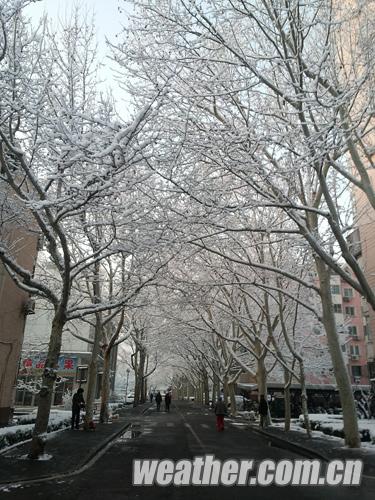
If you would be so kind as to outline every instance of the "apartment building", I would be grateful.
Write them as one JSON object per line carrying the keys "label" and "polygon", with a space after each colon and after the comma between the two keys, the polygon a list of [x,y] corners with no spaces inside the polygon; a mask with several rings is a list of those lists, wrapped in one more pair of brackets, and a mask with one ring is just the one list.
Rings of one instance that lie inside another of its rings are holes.
{"label": "apartment building", "polygon": [[351,382],[354,385],[369,385],[369,380],[367,362],[367,354],[365,328],[365,319],[363,315],[361,295],[349,285],[338,275],[331,276],[331,293],[337,328],[342,339],[341,345],[345,358]]}
{"label": "apartment building", "polygon": [[[357,222],[358,226],[356,230],[352,232],[348,239],[352,253],[359,262],[371,287],[375,290],[375,218],[370,217],[370,208],[367,206],[368,202],[361,193],[357,193],[357,214],[362,213],[362,216],[357,215]],[[375,386],[375,348],[374,343],[375,321],[375,312],[363,298],[361,304],[364,335],[364,349],[366,353],[367,365],[367,374],[370,383]],[[375,174],[370,176],[375,182]],[[361,206],[361,211],[358,210]]]}

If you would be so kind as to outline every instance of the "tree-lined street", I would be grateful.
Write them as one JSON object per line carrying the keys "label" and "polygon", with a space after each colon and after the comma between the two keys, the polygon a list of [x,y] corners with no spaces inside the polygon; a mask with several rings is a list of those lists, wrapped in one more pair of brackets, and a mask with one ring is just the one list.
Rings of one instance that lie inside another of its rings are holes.
{"label": "tree-lined street", "polygon": [[[229,458],[240,459],[253,459],[257,462],[263,459],[272,459],[277,460],[302,458],[304,455],[271,446],[268,439],[252,431],[246,423],[226,419],[226,430],[222,433],[216,432],[213,412],[193,403],[183,402],[174,402],[170,413],[157,412],[155,405],[144,414],[131,419],[132,426],[115,440],[110,448],[94,462],[92,466],[78,475],[28,486],[10,487],[8,492],[0,491],[5,499],[46,498],[54,498],[83,500],[137,498],[173,499],[204,498],[227,498],[229,493],[234,498],[278,498],[283,495],[291,499],[307,498],[312,499],[326,498],[333,494],[340,499],[371,499],[375,491],[375,480],[364,479],[361,487],[282,487],[253,487],[239,486],[229,490],[225,486],[199,487],[160,487],[155,485],[151,487],[140,487],[132,486],[132,460],[138,458],[157,459],[192,459],[197,456],[213,454],[217,458],[224,460]],[[70,431],[65,431],[68,440]]]}

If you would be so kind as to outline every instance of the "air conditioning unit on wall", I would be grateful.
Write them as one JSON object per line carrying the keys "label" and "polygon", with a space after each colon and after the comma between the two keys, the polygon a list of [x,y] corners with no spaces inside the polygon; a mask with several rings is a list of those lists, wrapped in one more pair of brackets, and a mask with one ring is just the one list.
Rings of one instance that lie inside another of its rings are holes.
{"label": "air conditioning unit on wall", "polygon": [[24,314],[27,315],[35,314],[35,300],[31,298],[30,298],[24,303],[23,310]]}

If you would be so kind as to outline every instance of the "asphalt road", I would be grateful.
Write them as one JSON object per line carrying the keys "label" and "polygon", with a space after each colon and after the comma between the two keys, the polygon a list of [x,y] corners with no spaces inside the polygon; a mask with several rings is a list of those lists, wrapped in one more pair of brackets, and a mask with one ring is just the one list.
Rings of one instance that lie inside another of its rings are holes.
{"label": "asphalt road", "polygon": [[269,445],[266,439],[252,432],[243,426],[226,422],[226,430],[222,433],[216,432],[213,412],[203,410],[191,403],[174,403],[170,413],[156,412],[154,407],[145,414],[135,417],[131,428],[112,445],[90,468],[78,475],[59,481],[51,481],[29,486],[18,486],[0,492],[1,500],[26,499],[98,500],[137,499],[157,500],[172,499],[198,499],[228,500],[228,496],[234,499],[286,499],[291,500],[314,499],[325,500],[333,496],[337,499],[364,500],[375,498],[375,480],[363,480],[361,487],[335,487],[315,486],[305,487],[277,486],[261,487],[247,486],[227,487],[223,486],[137,487],[132,485],[132,459],[137,458],[167,458],[176,460],[211,454],[220,459],[254,459],[256,462],[266,458],[275,460],[301,458],[301,456]]}

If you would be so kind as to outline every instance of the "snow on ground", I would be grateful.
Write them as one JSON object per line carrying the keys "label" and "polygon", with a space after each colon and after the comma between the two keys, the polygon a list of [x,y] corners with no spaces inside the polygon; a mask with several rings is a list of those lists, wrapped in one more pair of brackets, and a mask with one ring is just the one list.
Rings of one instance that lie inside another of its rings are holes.
{"label": "snow on ground", "polygon": [[[6,427],[0,428],[0,452],[3,453],[19,443],[30,439],[34,427],[34,423],[29,423],[21,424],[21,422],[26,422],[35,421],[36,415],[36,409],[34,411],[17,419],[18,423],[15,425],[11,425]],[[49,421],[49,433],[50,433],[62,430],[69,426],[71,422],[71,411],[61,410],[51,410]]]}
{"label": "snow on ground", "polygon": [[2,486],[0,486],[0,492],[3,491],[1,492],[9,493],[11,490],[19,488],[24,488],[24,485],[17,483],[13,483],[15,484],[10,484]]}
{"label": "snow on ground", "polygon": [[[34,460],[41,461],[47,461],[53,458],[53,456],[49,454],[45,453],[41,455],[36,459],[32,459]],[[20,456],[19,459],[24,460],[29,460],[28,454],[27,454]]]}
{"label": "snow on ground", "polygon": [[[343,420],[341,415],[321,414],[309,414],[310,423],[319,426],[319,430],[312,430],[312,436],[334,441],[344,446],[344,439],[341,437],[328,434],[323,431],[325,430],[332,432],[336,431],[343,432]],[[358,420],[359,432],[368,431],[371,442],[362,441],[362,447],[375,450],[375,419],[370,419],[368,420]],[[303,421],[303,416],[301,415],[298,420],[294,420],[291,424],[290,429],[299,432],[306,433],[306,430],[302,427]],[[283,429],[285,425],[282,423],[275,423],[271,426]]]}
{"label": "snow on ground", "polygon": [[[343,431],[343,419],[341,415],[321,414],[309,414],[309,418],[311,423],[318,424],[321,429],[326,428],[331,428],[333,432],[334,430]],[[371,439],[375,445],[375,419],[359,419],[358,422],[358,426],[360,431],[368,431]],[[303,420],[302,414],[299,418],[300,423],[302,424]]]}

